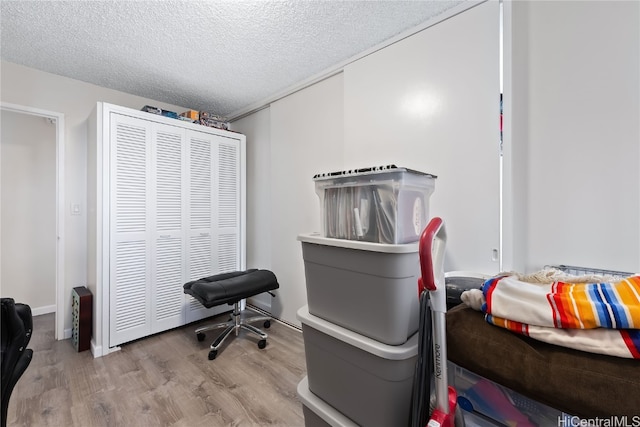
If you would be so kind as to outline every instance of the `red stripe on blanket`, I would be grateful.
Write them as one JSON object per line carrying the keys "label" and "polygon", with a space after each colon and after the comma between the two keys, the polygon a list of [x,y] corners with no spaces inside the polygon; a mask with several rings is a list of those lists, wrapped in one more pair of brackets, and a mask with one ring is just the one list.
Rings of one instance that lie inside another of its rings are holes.
{"label": "red stripe on blanket", "polygon": [[632,336],[630,335],[629,330],[621,329],[620,333],[626,345],[634,359],[640,359],[640,348],[636,344]]}
{"label": "red stripe on blanket", "polygon": [[507,326],[508,329],[519,334],[528,336],[528,325],[527,325],[523,323],[514,321],[506,320]]}
{"label": "red stripe on blanket", "polygon": [[556,328],[575,328],[573,312],[569,299],[569,292],[571,288],[571,285],[563,282],[554,282],[551,287],[550,293],[546,295],[552,310],[554,324]]}
{"label": "red stripe on blanket", "polygon": [[485,315],[485,319],[489,323],[506,329],[519,334],[528,336],[529,334],[528,325],[523,323],[507,319],[496,317],[489,315]]}
{"label": "red stripe on blanket", "polygon": [[493,279],[489,280],[488,286],[485,293],[485,298],[487,307],[486,308],[486,313],[491,314],[492,312],[492,295],[499,281],[505,277],[498,277]]}
{"label": "red stripe on blanket", "polygon": [[546,295],[549,305],[550,305],[553,316],[553,323],[554,327],[560,327],[560,325],[558,321],[558,315],[559,317],[558,309],[554,296],[556,290],[557,282],[554,282],[551,286],[551,291]]}
{"label": "red stripe on blanket", "polygon": [[528,336],[528,325],[520,322],[513,321],[509,321],[510,325],[509,329],[520,334]]}

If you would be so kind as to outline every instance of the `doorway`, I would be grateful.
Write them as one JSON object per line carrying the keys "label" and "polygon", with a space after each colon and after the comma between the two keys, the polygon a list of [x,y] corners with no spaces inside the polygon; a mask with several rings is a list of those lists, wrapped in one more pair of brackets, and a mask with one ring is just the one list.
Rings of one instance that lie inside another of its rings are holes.
{"label": "doorway", "polygon": [[64,155],[64,114],[11,104],[1,103],[2,144],[0,149],[1,173],[0,209],[2,213],[0,224],[2,243],[0,254],[1,273],[0,288],[2,295],[30,305],[34,316],[55,312],[55,340],[65,338],[64,325],[65,314],[64,293],[64,199],[63,191]]}

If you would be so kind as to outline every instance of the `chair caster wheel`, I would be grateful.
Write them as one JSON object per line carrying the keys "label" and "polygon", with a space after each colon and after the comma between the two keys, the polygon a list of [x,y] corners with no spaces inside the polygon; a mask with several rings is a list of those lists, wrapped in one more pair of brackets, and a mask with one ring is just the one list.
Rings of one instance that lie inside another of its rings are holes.
{"label": "chair caster wheel", "polygon": [[210,360],[214,360],[216,358],[217,354],[217,350],[211,350],[208,355],[208,359]]}
{"label": "chair caster wheel", "polygon": [[258,348],[260,349],[264,349],[266,346],[266,341],[267,340],[263,339],[259,341],[258,342]]}
{"label": "chair caster wheel", "polygon": [[269,328],[271,324],[270,320],[266,320],[265,322],[264,320],[263,327],[265,328]]}
{"label": "chair caster wheel", "polygon": [[197,336],[197,340],[200,342],[204,341],[206,335],[203,333],[198,333]]}

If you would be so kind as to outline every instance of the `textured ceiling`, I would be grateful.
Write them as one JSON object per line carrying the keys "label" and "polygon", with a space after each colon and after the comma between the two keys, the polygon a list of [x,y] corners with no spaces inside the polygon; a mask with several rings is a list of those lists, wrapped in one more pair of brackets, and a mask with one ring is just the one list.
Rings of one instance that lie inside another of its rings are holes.
{"label": "textured ceiling", "polygon": [[230,116],[391,38],[459,4],[463,0],[394,1],[121,1],[18,1],[0,0],[1,58],[6,61],[175,105]]}

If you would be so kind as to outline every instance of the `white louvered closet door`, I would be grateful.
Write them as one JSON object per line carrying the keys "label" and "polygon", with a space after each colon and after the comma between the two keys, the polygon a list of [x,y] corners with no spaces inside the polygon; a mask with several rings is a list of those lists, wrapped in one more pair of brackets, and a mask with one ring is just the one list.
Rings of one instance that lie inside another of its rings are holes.
{"label": "white louvered closet door", "polygon": [[[239,145],[225,142],[227,138],[193,131],[187,132],[188,146],[189,206],[188,235],[187,280],[196,280],[203,277],[239,269],[239,194],[228,194],[232,191],[239,191]],[[206,310],[198,301],[186,295],[186,318],[188,323],[231,309],[227,304]]]}
{"label": "white louvered closet door", "polygon": [[218,205],[216,210],[217,214],[217,259],[218,267],[221,272],[235,271],[241,268],[240,261],[240,174],[240,149],[239,144],[221,136],[217,154],[217,184],[216,188]]}
{"label": "white louvered closet door", "polygon": [[[214,202],[213,186],[215,181],[213,171],[214,166],[213,155],[215,148],[215,136],[191,131],[187,133],[188,145],[188,178],[189,182],[188,205],[188,235],[187,277],[187,281],[195,280],[212,275],[217,272],[214,262],[213,228]],[[186,296],[186,316],[187,322],[198,320],[211,315],[209,310],[205,309],[199,302],[190,296]]]}
{"label": "white louvered closet door", "polygon": [[150,159],[151,123],[113,113],[111,113],[110,130],[112,137],[110,149],[110,202],[111,212],[109,217],[110,235],[110,299],[109,303],[110,323],[109,344],[113,346],[148,335],[151,329],[151,317],[149,300],[150,268],[150,243],[148,229],[148,220],[150,209],[148,197],[148,189],[150,185]]}
{"label": "white louvered closet door", "polygon": [[184,296],[183,289],[185,270],[184,235],[185,225],[186,189],[184,173],[186,164],[185,147],[185,130],[177,127],[161,124],[154,124],[152,138],[152,175],[154,179],[153,186],[155,190],[155,217],[152,223],[154,230],[153,236],[151,298],[152,334],[183,325],[185,321]]}

